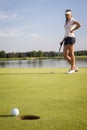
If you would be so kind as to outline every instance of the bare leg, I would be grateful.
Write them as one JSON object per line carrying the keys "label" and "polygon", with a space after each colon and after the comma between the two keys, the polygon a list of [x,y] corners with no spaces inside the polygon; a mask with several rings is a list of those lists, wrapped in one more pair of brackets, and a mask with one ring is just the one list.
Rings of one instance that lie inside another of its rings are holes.
{"label": "bare leg", "polygon": [[69,53],[71,60],[71,70],[75,70],[75,65],[76,67],[75,63],[75,59],[74,50],[74,45],[70,45],[68,46],[69,48]]}
{"label": "bare leg", "polygon": [[69,55],[69,50],[68,46],[64,46],[63,54],[65,59],[69,62],[70,65],[71,63],[71,57]]}
{"label": "bare leg", "polygon": [[75,68],[75,62],[74,49],[74,45],[66,45],[68,46],[64,46],[64,52],[63,52],[64,54],[64,58],[69,62],[71,66],[71,70],[74,70]]}

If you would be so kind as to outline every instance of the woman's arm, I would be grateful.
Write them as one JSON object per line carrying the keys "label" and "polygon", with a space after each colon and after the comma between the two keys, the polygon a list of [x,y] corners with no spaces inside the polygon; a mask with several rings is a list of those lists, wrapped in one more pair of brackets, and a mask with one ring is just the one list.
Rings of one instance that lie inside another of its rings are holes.
{"label": "woman's arm", "polygon": [[80,28],[81,26],[79,22],[75,21],[74,22],[73,24],[77,26],[69,32],[71,33],[76,30]]}

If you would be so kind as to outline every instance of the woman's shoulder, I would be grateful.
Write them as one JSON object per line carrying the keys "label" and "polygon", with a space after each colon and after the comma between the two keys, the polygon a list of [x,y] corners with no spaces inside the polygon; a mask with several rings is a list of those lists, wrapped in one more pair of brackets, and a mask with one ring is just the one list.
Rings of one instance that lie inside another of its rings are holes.
{"label": "woman's shoulder", "polygon": [[71,21],[73,21],[73,22],[78,20],[74,19],[76,18],[72,18]]}

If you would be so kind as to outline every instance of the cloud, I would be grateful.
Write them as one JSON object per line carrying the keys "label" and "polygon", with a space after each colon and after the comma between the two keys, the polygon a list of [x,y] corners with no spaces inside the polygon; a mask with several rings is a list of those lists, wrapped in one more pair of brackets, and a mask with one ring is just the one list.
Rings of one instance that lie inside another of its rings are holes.
{"label": "cloud", "polygon": [[38,39],[40,37],[39,34],[35,33],[31,33],[30,36],[32,39]]}
{"label": "cloud", "polygon": [[17,29],[13,28],[6,28],[2,30],[0,30],[0,37],[10,37],[8,38],[12,37],[16,37],[18,35],[19,31]]}
{"label": "cloud", "polygon": [[4,21],[8,22],[6,21],[11,21],[15,19],[17,16],[17,14],[8,14],[2,11],[0,11],[0,21]]}
{"label": "cloud", "polygon": [[0,29],[0,37],[4,37],[5,38],[6,37],[11,38],[14,37],[12,38],[16,37],[21,36],[25,38],[25,39],[34,40],[39,40],[40,39],[40,35],[38,33],[34,33],[28,32],[26,31],[28,27],[26,26],[19,28],[9,28],[11,27],[7,28]]}
{"label": "cloud", "polygon": [[[34,30],[36,28],[40,27],[40,25],[35,24],[37,25],[33,24],[31,25],[21,25],[19,28],[18,26],[14,27],[7,27],[9,26],[5,27],[1,27],[0,30],[0,37],[9,37],[9,38],[21,36],[25,38],[26,39],[34,40],[38,40],[39,38],[40,37],[38,33],[31,33],[31,31],[29,30],[33,29]],[[2,15],[5,17],[0,17],[0,18],[5,20],[8,19],[7,15],[5,16],[6,15]],[[12,17],[12,20],[15,16],[14,14]]]}
{"label": "cloud", "polygon": [[30,33],[29,35],[25,37],[27,39],[35,41],[35,40],[39,40],[40,39],[40,35],[37,33]]}

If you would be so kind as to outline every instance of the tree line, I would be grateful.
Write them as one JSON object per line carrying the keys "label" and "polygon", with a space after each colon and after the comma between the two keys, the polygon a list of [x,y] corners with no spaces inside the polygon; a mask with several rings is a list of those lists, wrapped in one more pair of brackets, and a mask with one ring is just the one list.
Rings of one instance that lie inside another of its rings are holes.
{"label": "tree line", "polygon": [[[0,50],[0,58],[18,58],[31,57],[54,57],[58,56],[58,52],[54,51],[44,52],[40,50],[38,51],[33,50],[35,51],[25,52],[14,52],[6,53],[6,52],[2,50],[1,52]],[[87,50],[83,50],[85,51],[76,51],[75,54],[76,56],[87,55]],[[62,51],[61,54],[62,56]]]}
{"label": "tree line", "polygon": [[54,57],[58,55],[58,53],[54,51],[46,52],[44,52],[40,50],[41,51],[37,51],[23,52],[13,52],[7,53],[4,51],[0,51],[0,58],[18,58],[31,57]]}

